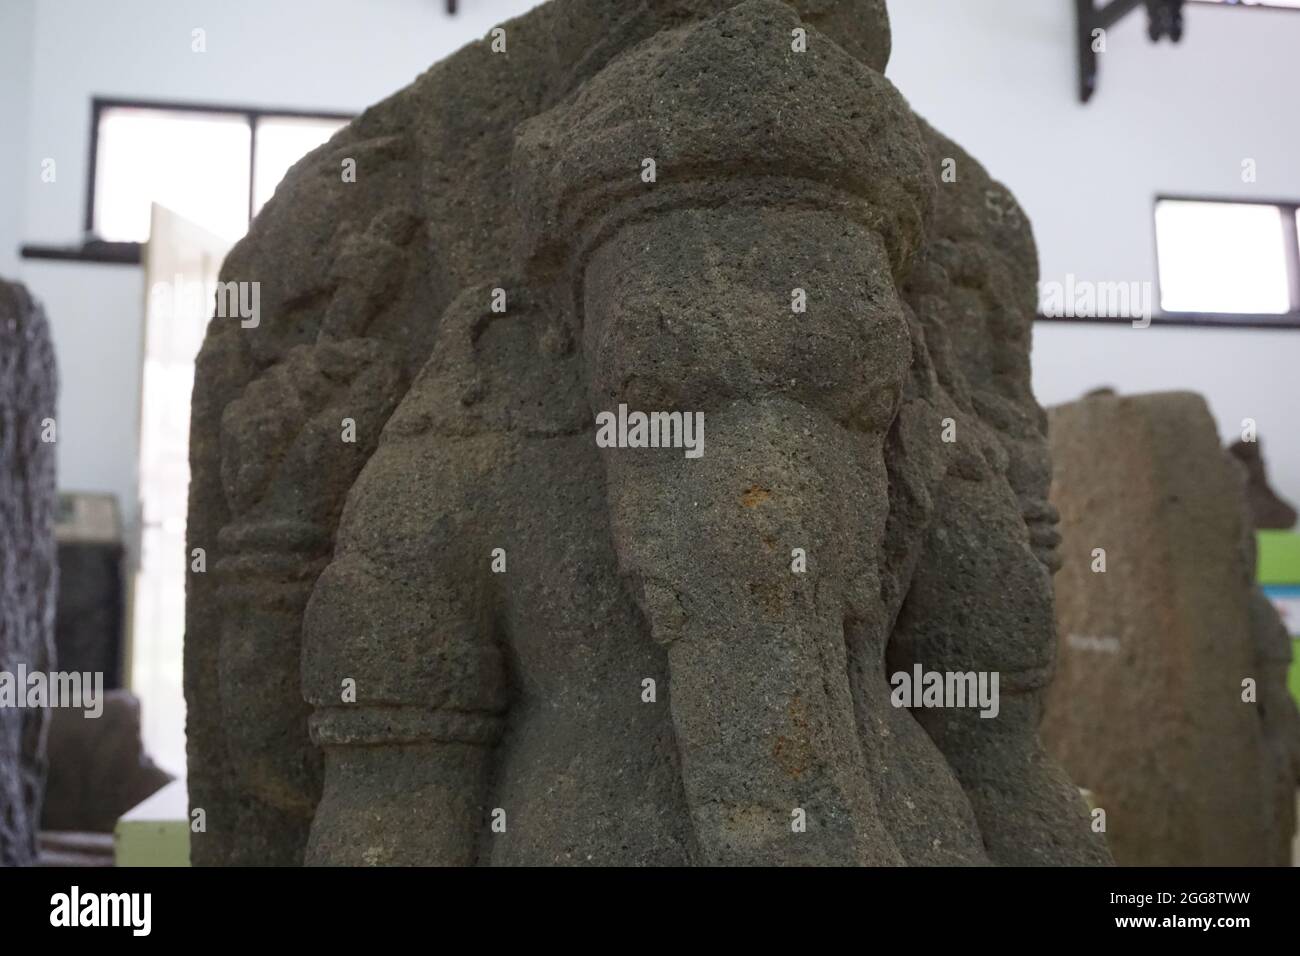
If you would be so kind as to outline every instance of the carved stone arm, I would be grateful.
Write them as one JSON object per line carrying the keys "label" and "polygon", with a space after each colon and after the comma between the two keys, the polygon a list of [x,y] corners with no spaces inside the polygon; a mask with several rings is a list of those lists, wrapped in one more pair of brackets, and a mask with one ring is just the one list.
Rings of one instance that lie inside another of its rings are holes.
{"label": "carved stone arm", "polygon": [[[911,346],[895,284],[916,247],[932,186],[911,113],[887,81],[810,28],[798,51],[799,18],[785,3],[753,0],[705,22],[661,34],[605,69],[571,102],[527,125],[516,151],[532,268],[567,270],[579,315],[593,412],[676,412],[695,424],[700,448],[604,448],[615,549],[657,640],[668,646],[673,716],[689,801],[703,858],[708,863],[900,863],[874,802],[871,761],[861,744],[848,668],[884,658],[876,562],[888,505],[882,442],[897,409]],[[865,692],[888,694],[883,677]]]}
{"label": "carved stone arm", "polygon": [[[245,799],[257,802],[261,813],[276,817],[280,826],[306,832],[320,788],[320,758],[308,737],[308,713],[299,685],[302,619],[312,588],[332,553],[333,533],[345,495],[372,451],[402,389],[402,375],[384,348],[373,341],[349,340],[300,347],[257,379],[224,412],[222,424],[222,478],[233,521],[219,532],[215,570],[221,606],[227,609],[220,623],[218,678],[227,745],[236,755]],[[255,839],[232,849],[234,860],[249,863],[290,864],[301,860],[267,859],[265,848]]]}

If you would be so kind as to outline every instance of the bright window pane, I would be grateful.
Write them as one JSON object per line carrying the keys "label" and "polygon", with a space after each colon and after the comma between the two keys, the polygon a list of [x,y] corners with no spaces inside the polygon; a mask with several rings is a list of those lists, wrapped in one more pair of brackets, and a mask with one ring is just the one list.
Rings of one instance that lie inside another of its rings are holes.
{"label": "bright window pane", "polygon": [[255,214],[268,201],[290,167],[309,152],[328,140],[347,121],[311,118],[267,117],[258,120],[256,152],[254,168],[254,210]]}
{"label": "bright window pane", "polygon": [[1167,312],[1282,314],[1291,310],[1283,210],[1271,205],[1181,201],[1160,201],[1155,209],[1162,309]]}
{"label": "bright window pane", "polygon": [[100,239],[144,242],[149,238],[151,203],[163,205],[214,233],[234,242],[247,231],[248,217],[250,129],[244,115],[116,107],[104,109],[99,122],[94,219]]}

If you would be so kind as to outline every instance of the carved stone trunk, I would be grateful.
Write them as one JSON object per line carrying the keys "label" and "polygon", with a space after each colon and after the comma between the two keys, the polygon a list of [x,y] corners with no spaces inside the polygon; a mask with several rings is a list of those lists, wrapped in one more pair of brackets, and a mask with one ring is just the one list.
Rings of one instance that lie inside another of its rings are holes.
{"label": "carved stone trunk", "polygon": [[[57,571],[55,560],[54,515],[56,502],[55,457],[57,379],[53,349],[44,313],[23,286],[0,280],[0,670],[14,681],[21,667],[26,673],[47,672],[53,668],[53,632]],[[25,707],[24,687],[16,686],[17,699],[0,708],[0,866],[29,865],[36,860],[36,837],[45,778],[45,746],[48,712]]]}

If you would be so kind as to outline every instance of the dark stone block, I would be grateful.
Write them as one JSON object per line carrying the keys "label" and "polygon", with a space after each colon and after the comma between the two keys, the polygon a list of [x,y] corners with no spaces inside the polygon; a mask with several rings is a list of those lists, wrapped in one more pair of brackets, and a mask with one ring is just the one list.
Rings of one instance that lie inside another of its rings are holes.
{"label": "dark stone block", "polygon": [[54,709],[49,736],[49,777],[40,829],[51,831],[112,832],[118,818],[168,783],[173,778],[144,755],[141,739],[140,702],[130,693],[119,690],[104,693],[102,715],[93,718],[76,709]]}
{"label": "dark stone block", "polygon": [[123,576],[124,549],[114,500],[107,496],[63,495],[57,532],[60,579],[55,627],[55,640],[60,668],[67,671],[103,673],[105,690],[122,688],[124,679],[124,604],[125,586]]}

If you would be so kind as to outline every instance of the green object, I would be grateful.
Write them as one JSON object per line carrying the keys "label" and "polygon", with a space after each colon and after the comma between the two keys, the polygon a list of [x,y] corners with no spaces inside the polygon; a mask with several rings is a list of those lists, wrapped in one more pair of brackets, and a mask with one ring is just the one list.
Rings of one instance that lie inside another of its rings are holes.
{"label": "green object", "polygon": [[1258,551],[1258,562],[1257,579],[1259,584],[1292,585],[1300,585],[1300,534],[1288,531],[1258,531],[1257,535]]}
{"label": "green object", "polygon": [[[1294,595],[1300,588],[1300,534],[1288,531],[1266,530],[1257,532],[1258,556],[1257,580],[1265,589],[1266,594],[1276,603],[1290,600],[1294,606]],[[1293,653],[1288,682],[1293,697],[1300,703],[1300,635],[1295,634],[1294,613],[1290,625],[1293,635]]]}
{"label": "green object", "polygon": [[1300,640],[1294,640],[1292,662],[1289,672],[1289,687],[1294,699],[1300,704]]}
{"label": "green object", "polygon": [[188,797],[184,781],[174,781],[141,803],[119,819],[115,828],[115,864],[119,867],[188,867],[190,862]]}

